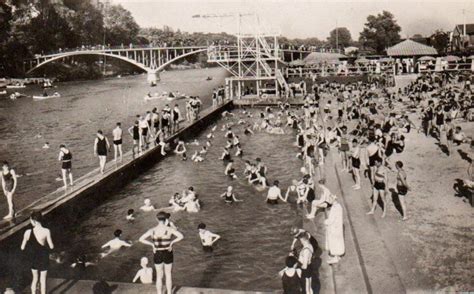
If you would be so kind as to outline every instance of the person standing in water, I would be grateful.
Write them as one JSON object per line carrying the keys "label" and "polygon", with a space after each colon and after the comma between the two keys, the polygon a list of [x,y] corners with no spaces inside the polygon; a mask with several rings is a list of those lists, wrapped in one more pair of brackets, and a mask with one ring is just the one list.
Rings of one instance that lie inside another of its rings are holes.
{"label": "person standing in water", "polygon": [[[168,215],[164,212],[160,211],[157,215],[158,225],[151,229],[141,236],[139,240],[140,242],[153,248],[155,268],[157,273],[156,284],[158,294],[163,293],[162,289],[163,283],[163,276],[165,277],[166,293],[172,293],[172,268],[174,257],[172,248],[174,244],[180,241],[184,238],[183,234],[174,228],[170,226],[168,222],[167,223]],[[153,241],[147,241],[149,237]]]}
{"label": "person standing in water", "polygon": [[113,133],[114,154],[114,161],[117,162],[117,156],[118,154],[120,158],[119,160],[121,163],[123,158],[122,147],[122,137],[123,131],[121,127],[121,123],[119,122],[117,122],[116,126],[112,133]]}
{"label": "person standing in water", "polygon": [[72,154],[68,148],[63,144],[60,145],[60,150],[59,154],[58,159],[62,164],[61,169],[63,182],[64,184],[64,188],[67,189],[67,177],[69,174],[70,185],[73,186],[73,176],[71,171],[72,167]]}
{"label": "person standing in water", "polygon": [[110,145],[107,138],[104,136],[102,131],[98,129],[96,140],[95,138],[94,147],[94,151],[95,155],[99,157],[100,173],[104,174],[107,156],[107,152],[110,147]]}
{"label": "person standing in water", "polygon": [[36,293],[37,286],[39,277],[41,294],[46,294],[46,289],[47,273],[49,266],[49,250],[53,250],[54,246],[51,235],[50,230],[42,226],[42,214],[39,212],[33,212],[30,219],[33,228],[25,231],[21,246],[21,250],[24,251],[28,243],[31,256],[31,268],[32,274],[31,293]]}
{"label": "person standing in water", "polygon": [[6,195],[9,212],[3,219],[10,219],[14,217],[15,213],[14,207],[13,196],[17,186],[17,176],[14,170],[9,165],[7,161],[4,161],[2,165],[2,187],[5,197]]}

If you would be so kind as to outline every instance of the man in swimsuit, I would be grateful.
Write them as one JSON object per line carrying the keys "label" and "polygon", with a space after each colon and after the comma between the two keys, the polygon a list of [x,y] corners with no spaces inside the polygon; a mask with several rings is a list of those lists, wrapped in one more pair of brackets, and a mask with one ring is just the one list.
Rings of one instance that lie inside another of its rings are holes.
{"label": "man in swimsuit", "polygon": [[[37,286],[39,277],[41,294],[46,294],[46,289],[47,273],[49,266],[49,250],[54,250],[54,245],[51,236],[50,230],[42,226],[42,214],[39,212],[33,212],[30,219],[33,228],[25,231],[21,246],[21,250],[24,251],[28,243],[31,256],[31,268],[32,274],[31,293],[36,293]],[[46,247],[49,246],[49,249]]]}
{"label": "man in swimsuit", "polygon": [[382,164],[382,160],[377,159],[375,162],[375,169],[373,187],[373,200],[371,210],[367,214],[369,215],[374,214],[378,201],[379,196],[382,201],[383,209],[382,218],[384,218],[386,214],[386,204],[385,193],[387,189],[388,181],[388,177],[387,172],[385,168]]}
{"label": "man in swimsuit", "polygon": [[102,131],[98,129],[97,136],[95,139],[94,146],[94,154],[99,158],[100,172],[102,174],[104,174],[107,156],[107,152],[110,148],[110,145],[108,141],[107,137],[104,136]]}
{"label": "man in swimsuit", "polygon": [[122,133],[123,133],[120,122],[117,122],[116,126],[112,133],[113,134],[114,154],[114,161],[117,162],[117,154],[119,154],[120,158],[120,162],[122,162],[123,155],[122,154]]}
{"label": "man in swimsuit", "polygon": [[403,162],[399,161],[398,160],[395,164],[397,171],[397,192],[400,203],[402,210],[402,220],[406,220],[408,219],[406,206],[405,197],[410,189],[407,183],[407,177],[406,173],[403,168]]}
{"label": "man in swimsuit", "polygon": [[148,147],[148,140],[149,126],[147,121],[144,117],[140,116],[138,116],[138,119],[140,131],[140,147],[146,150]]}
{"label": "man in swimsuit", "polygon": [[14,170],[10,168],[8,162],[4,161],[2,165],[2,187],[5,197],[6,195],[9,212],[3,219],[10,219],[14,217],[15,213],[14,207],[13,196],[17,186],[17,176]]}
{"label": "man in swimsuit", "polygon": [[286,199],[282,197],[281,193],[281,189],[279,187],[279,181],[277,180],[275,180],[273,186],[270,187],[267,194],[266,198],[266,202],[273,205],[276,204],[278,204],[278,199],[280,199],[284,202],[286,202]]}
{"label": "man in swimsuit", "polygon": [[313,294],[312,283],[312,274],[313,276],[312,263],[311,265],[314,250],[310,242],[307,234],[298,234],[298,238],[303,246],[304,247],[300,250],[298,260],[300,264],[302,272],[302,278],[304,279],[305,291],[306,294]]}
{"label": "man in swimsuit", "polygon": [[[156,283],[157,293],[159,294],[163,293],[162,284],[163,286],[163,276],[165,277],[166,293],[172,293],[172,268],[174,257],[172,248],[174,244],[180,241],[184,238],[183,234],[170,225],[167,221],[168,217],[167,213],[160,211],[157,215],[158,225],[148,231],[139,238],[140,242],[153,248],[155,268],[157,273]],[[152,238],[152,242],[148,241],[148,238]]]}
{"label": "man in swimsuit", "polygon": [[140,139],[139,122],[137,121],[135,121],[133,126],[128,129],[129,134],[132,136],[133,142],[132,153],[134,157],[135,153],[135,149],[137,149],[137,152],[142,152],[141,147],[139,143]]}
{"label": "man in swimsuit", "polygon": [[62,162],[62,167],[61,169],[63,182],[64,184],[64,188],[67,189],[67,175],[69,175],[70,183],[71,186],[73,186],[73,176],[71,171],[72,167],[72,154],[69,149],[67,149],[65,145],[61,143],[60,148],[60,150],[58,158],[58,160]]}

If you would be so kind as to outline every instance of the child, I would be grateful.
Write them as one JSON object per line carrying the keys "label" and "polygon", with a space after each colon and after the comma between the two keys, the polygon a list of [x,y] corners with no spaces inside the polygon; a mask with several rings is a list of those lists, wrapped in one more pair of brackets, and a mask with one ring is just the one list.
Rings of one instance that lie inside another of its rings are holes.
{"label": "child", "polygon": [[114,233],[115,238],[111,240],[102,246],[101,248],[109,248],[109,252],[103,253],[101,255],[102,258],[116,251],[117,251],[123,247],[130,247],[133,245],[132,244],[126,241],[120,239],[123,230],[117,229]]}
{"label": "child", "polygon": [[207,230],[206,229],[206,224],[202,223],[201,223],[197,226],[198,230],[203,249],[206,252],[211,252],[213,251],[213,247],[212,247],[215,242],[221,238],[220,236]]}
{"label": "child", "polygon": [[144,205],[140,207],[141,210],[147,212],[154,211],[155,209],[155,208],[151,203],[150,199],[146,198],[144,201]]}
{"label": "child", "polygon": [[153,269],[150,267],[148,267],[148,258],[146,257],[142,257],[140,263],[142,268],[137,272],[133,280],[133,284],[134,283],[139,279],[142,284],[152,284],[153,282]]}
{"label": "child", "polygon": [[126,220],[127,219],[129,221],[133,221],[135,220],[134,213],[134,209],[129,209],[127,212]]}

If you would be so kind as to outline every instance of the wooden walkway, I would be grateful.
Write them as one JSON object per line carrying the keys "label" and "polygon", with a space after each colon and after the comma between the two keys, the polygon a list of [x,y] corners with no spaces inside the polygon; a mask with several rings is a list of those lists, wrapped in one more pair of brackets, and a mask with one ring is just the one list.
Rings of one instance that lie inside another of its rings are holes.
{"label": "wooden walkway", "polygon": [[[99,173],[99,167],[93,170],[75,180],[74,186],[70,187],[66,190],[62,187],[46,195],[35,201],[26,207],[18,211],[15,218],[11,220],[0,220],[0,242],[16,233],[29,225],[29,217],[33,211],[42,211],[43,214],[47,214],[56,208],[69,201],[81,195],[81,193],[95,185],[118,173],[126,171],[129,166],[135,164],[139,159],[148,155],[154,152],[160,152],[160,146],[152,147],[134,156],[131,151],[124,153],[122,162],[116,163],[109,161],[106,166],[106,169],[103,175]],[[206,109],[200,113],[200,118],[192,123],[188,122],[184,123],[183,127],[176,133],[166,139],[166,142],[172,142],[182,134],[192,125],[201,121],[207,117],[220,111],[233,102],[228,101],[218,107],[211,107]]]}

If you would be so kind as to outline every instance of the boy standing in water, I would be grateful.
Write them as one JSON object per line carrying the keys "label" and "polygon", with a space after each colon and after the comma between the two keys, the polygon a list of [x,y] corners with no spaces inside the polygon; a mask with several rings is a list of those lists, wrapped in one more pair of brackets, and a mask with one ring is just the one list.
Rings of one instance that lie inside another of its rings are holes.
{"label": "boy standing in water", "polygon": [[132,282],[134,283],[139,279],[142,284],[152,284],[153,282],[153,269],[150,267],[148,267],[148,258],[146,257],[142,257],[141,260],[141,267],[142,267],[136,274]]}
{"label": "boy standing in water", "polygon": [[221,238],[218,234],[213,233],[208,230],[206,230],[206,224],[202,223],[201,222],[198,226],[198,228],[199,234],[203,249],[206,252],[211,252],[213,251],[213,247],[212,247],[215,242]]}

